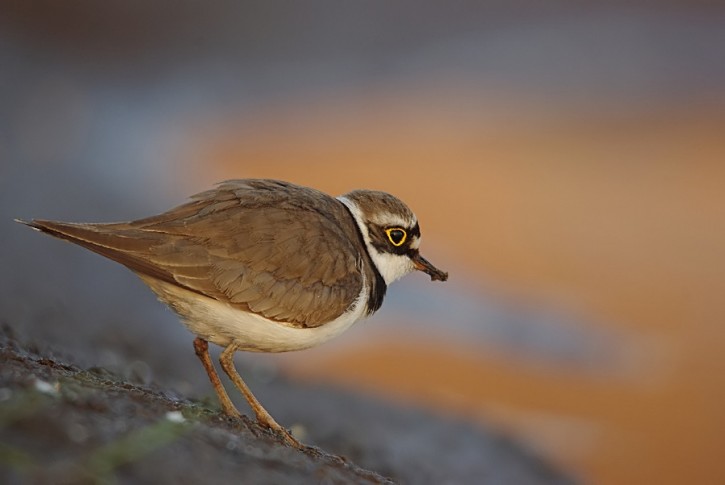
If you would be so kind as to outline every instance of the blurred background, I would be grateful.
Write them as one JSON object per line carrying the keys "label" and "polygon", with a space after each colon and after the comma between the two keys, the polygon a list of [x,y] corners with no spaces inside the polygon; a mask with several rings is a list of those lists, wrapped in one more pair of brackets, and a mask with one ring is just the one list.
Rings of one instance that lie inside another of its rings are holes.
{"label": "blurred background", "polygon": [[226,178],[265,177],[285,179],[338,195],[355,188],[383,189],[399,196],[415,210],[422,224],[424,256],[451,274],[448,284],[431,284],[423,274],[412,275],[392,287],[381,312],[324,347],[300,353],[239,358],[301,382],[328,383],[497,427],[588,483],[621,484],[725,483],[725,417],[725,7],[709,1],[605,2],[526,1],[450,2],[157,2],[3,1],[0,11],[0,318],[26,337],[46,340],[92,365],[131,362],[133,371],[182,390],[209,389],[202,370],[191,354],[191,336],[128,271],[91,253],[39,236],[11,222],[14,217],[91,221],[127,220],[160,212]]}

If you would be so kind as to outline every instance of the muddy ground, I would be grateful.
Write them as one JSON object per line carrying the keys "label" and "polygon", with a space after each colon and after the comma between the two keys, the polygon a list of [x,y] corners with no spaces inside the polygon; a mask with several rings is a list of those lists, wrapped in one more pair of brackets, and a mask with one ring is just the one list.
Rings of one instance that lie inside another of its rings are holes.
{"label": "muddy ground", "polygon": [[47,346],[20,342],[6,326],[0,338],[0,482],[5,484],[24,483],[368,483],[453,483],[552,484],[571,483],[562,475],[506,438],[458,421],[432,416],[417,410],[405,409],[327,388],[301,389],[289,382],[278,383],[295,405],[317,408],[317,419],[296,430],[310,447],[302,452],[284,445],[279,439],[245,417],[238,420],[221,415],[214,402],[193,401],[167,389],[131,382],[100,367],[84,369],[73,363],[73,358]]}

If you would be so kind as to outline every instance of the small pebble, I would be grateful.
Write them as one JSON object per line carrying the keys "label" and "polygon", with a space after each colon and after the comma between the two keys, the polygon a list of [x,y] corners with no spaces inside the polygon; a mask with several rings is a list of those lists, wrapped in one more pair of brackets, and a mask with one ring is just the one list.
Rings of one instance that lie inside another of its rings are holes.
{"label": "small pebble", "polygon": [[165,418],[169,421],[173,422],[174,423],[182,423],[186,421],[186,420],[183,415],[180,411],[170,411],[165,414]]}
{"label": "small pebble", "polygon": [[52,384],[48,382],[39,379],[35,379],[34,384],[34,388],[38,391],[45,394],[54,395],[58,395],[60,387],[59,383]]}

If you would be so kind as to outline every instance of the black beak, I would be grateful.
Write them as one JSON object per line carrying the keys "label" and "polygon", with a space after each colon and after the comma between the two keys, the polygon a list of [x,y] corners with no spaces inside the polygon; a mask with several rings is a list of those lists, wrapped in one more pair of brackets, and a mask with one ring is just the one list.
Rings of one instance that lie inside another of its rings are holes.
{"label": "black beak", "polygon": [[424,272],[430,276],[432,281],[446,281],[448,278],[448,273],[442,271],[438,269],[429,262],[424,258],[416,251],[414,254],[410,255],[410,258],[413,262],[416,269]]}

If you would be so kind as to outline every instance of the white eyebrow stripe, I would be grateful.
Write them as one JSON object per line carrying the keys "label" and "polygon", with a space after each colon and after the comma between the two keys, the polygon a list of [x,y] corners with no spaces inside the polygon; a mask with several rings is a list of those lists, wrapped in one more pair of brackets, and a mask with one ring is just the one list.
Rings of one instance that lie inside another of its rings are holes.
{"label": "white eyebrow stripe", "polygon": [[372,220],[373,223],[380,226],[387,227],[391,227],[412,228],[417,224],[417,220],[414,218],[410,219],[402,217],[396,214],[384,213],[380,214],[377,214]]}

